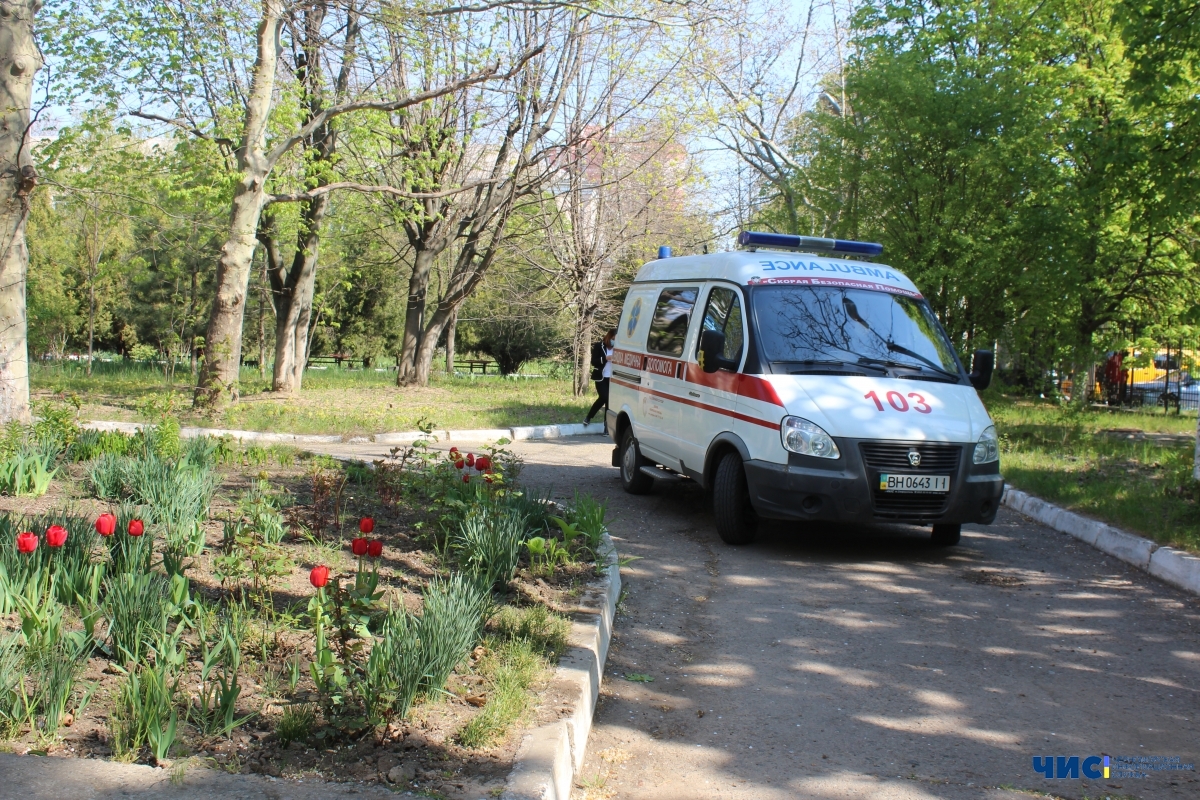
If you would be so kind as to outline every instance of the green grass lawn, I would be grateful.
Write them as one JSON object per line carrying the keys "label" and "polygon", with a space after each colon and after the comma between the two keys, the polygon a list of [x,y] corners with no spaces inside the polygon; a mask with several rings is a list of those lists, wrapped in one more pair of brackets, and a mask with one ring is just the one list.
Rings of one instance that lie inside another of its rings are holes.
{"label": "green grass lawn", "polygon": [[1195,416],[1065,408],[1054,404],[989,397],[987,403],[1001,438],[1001,469],[1008,483],[1044,499],[1173,546],[1200,552],[1200,486],[1192,478]]}
{"label": "green grass lawn", "polygon": [[261,379],[256,370],[243,369],[241,401],[216,418],[191,413],[192,380],[185,371],[169,384],[160,371],[147,365],[98,362],[90,379],[81,364],[31,365],[31,384],[35,400],[74,394],[82,403],[80,418],[91,420],[148,421],[169,407],[184,424],[293,433],[362,434],[415,430],[419,424],[430,423],[437,429],[491,428],[581,421],[594,397],[572,397],[570,380],[551,378],[452,377],[437,372],[428,387],[402,389],[394,385],[394,373],[343,369],[311,370],[306,373],[303,392],[286,399],[269,392],[269,381]]}
{"label": "green grass lawn", "polygon": [[[190,411],[191,381],[186,372],[169,385],[160,372],[146,365],[100,362],[89,379],[80,364],[32,365],[31,378],[36,399],[74,393],[82,403],[82,419],[137,421],[153,420],[170,404],[183,423],[251,430],[302,433],[365,434],[411,430],[427,422],[439,429],[488,428],[581,421],[593,397],[572,397],[570,380],[551,378],[450,377],[438,372],[428,388],[397,388],[390,372],[338,369],[308,371],[303,391],[292,398],[277,398],[255,370],[243,370],[242,400],[216,419],[197,416]],[[1045,499],[1169,544],[1200,552],[1200,489],[1191,477],[1196,416],[1070,408],[1047,402],[1011,399],[989,391],[984,397],[1002,438],[1002,472],[1011,484]]]}

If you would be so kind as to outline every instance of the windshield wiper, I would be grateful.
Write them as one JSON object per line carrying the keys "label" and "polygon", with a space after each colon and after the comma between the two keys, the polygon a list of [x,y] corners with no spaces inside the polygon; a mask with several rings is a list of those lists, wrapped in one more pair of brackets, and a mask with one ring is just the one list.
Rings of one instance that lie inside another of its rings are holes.
{"label": "windshield wiper", "polygon": [[[860,364],[880,365],[891,368],[899,368],[919,370],[924,370],[928,368],[920,364],[915,364],[888,359],[882,359],[863,356],[859,360]],[[955,382],[959,382],[961,378],[955,374],[931,365],[938,375],[950,379]]]}
{"label": "windshield wiper", "polygon": [[886,367],[862,363],[861,359],[857,363],[840,360],[824,359],[805,359],[805,360],[785,362],[788,366],[798,365],[800,369],[789,369],[789,374],[797,374],[817,372],[855,372],[862,367],[886,373]]}
{"label": "windshield wiper", "polygon": [[888,341],[887,346],[889,352],[896,352],[917,359],[936,371],[953,378],[958,381],[961,377],[956,373],[948,371],[944,367],[914,351]]}
{"label": "windshield wiper", "polygon": [[[854,301],[845,296],[842,301],[847,315],[885,344],[889,352],[895,352],[915,358],[927,365],[935,371],[952,379],[956,382],[961,381],[961,375],[948,371],[935,362],[910,349],[897,344],[879,334],[860,314]],[[870,359],[863,357],[858,360],[885,364],[889,366],[898,366],[922,369],[919,365],[907,364],[878,359]]]}

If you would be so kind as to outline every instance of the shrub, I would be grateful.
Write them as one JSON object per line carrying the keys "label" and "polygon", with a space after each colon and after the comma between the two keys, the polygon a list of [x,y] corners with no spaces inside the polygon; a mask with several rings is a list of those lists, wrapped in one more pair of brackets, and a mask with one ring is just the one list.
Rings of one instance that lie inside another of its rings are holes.
{"label": "shrub", "polygon": [[77,419],[79,404],[77,400],[73,404],[49,400],[35,403],[35,412],[38,420],[33,424],[31,432],[33,440],[40,444],[50,445],[57,451],[63,451],[69,448],[81,432]]}
{"label": "shrub", "polygon": [[363,685],[365,692],[364,701],[367,723],[378,726],[394,716],[404,719],[416,697],[442,690],[450,674],[478,642],[490,603],[487,587],[468,577],[457,574],[447,579],[434,579],[425,591],[422,613],[417,617],[403,608],[390,611],[384,621],[380,635],[366,663]]}
{"label": "shrub", "polygon": [[209,468],[217,462],[218,451],[220,440],[207,436],[197,436],[187,440],[182,449],[182,460],[192,467],[200,469]]}
{"label": "shrub", "polygon": [[159,424],[143,428],[141,432],[146,453],[151,453],[163,459],[176,459],[182,454],[181,429],[179,421],[171,416],[164,416]]}
{"label": "shrub", "polygon": [[432,580],[423,595],[423,607],[417,629],[427,663],[423,691],[434,691],[442,689],[450,674],[479,641],[484,622],[489,615],[491,602],[489,586],[462,574],[454,574],[449,578]]}

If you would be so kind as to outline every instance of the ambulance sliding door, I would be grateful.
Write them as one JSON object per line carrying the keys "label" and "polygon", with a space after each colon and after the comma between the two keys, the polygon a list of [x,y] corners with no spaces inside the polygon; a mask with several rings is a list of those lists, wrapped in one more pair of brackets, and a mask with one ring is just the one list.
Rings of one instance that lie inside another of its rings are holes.
{"label": "ambulance sliding door", "polygon": [[[688,346],[685,392],[689,403],[681,409],[682,457],[686,468],[702,473],[708,448],[713,438],[722,431],[735,431],[737,424],[733,414],[737,406],[737,381],[745,353],[745,325],[743,300],[739,288],[729,284],[711,284],[707,289],[700,326]],[[698,362],[699,339],[703,330],[719,331],[725,335],[724,358],[736,366],[734,371],[722,370],[712,373],[703,373]]]}

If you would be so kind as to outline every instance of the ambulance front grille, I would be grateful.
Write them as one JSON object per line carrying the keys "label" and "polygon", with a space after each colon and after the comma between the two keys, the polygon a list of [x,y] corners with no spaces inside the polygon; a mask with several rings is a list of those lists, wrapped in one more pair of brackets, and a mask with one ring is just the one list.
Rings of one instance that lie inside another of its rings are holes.
{"label": "ambulance front grille", "polygon": [[[872,485],[872,499],[876,518],[912,522],[930,522],[943,515],[950,499],[950,494],[890,493],[879,491],[877,480],[880,473],[894,473],[950,475],[953,488],[962,453],[962,445],[922,443],[872,443],[860,443],[860,450]],[[909,453],[914,450],[921,455],[919,466],[913,466],[909,459]]]}
{"label": "ambulance front grille", "polygon": [[[885,472],[901,472],[927,474],[955,474],[959,466],[962,447],[958,445],[919,443],[909,444],[897,443],[863,442],[860,446],[864,462],[868,468]],[[915,450],[921,457],[919,466],[913,466],[909,459],[908,453]]]}

